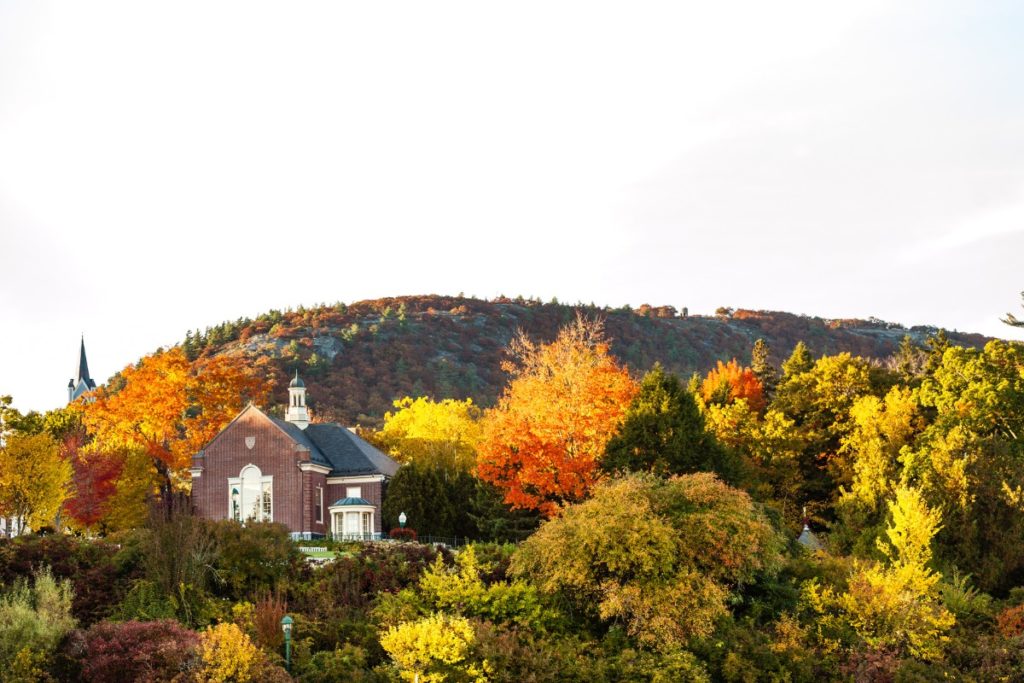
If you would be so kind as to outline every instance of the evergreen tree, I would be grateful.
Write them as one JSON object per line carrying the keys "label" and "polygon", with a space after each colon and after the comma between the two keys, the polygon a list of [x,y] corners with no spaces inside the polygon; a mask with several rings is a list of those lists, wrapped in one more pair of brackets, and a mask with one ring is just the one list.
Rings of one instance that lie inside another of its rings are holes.
{"label": "evergreen tree", "polygon": [[919,377],[926,364],[928,356],[914,341],[910,335],[904,335],[896,352],[893,357],[893,364],[903,383],[909,385]]}
{"label": "evergreen tree", "polygon": [[796,345],[791,355],[782,365],[783,373],[783,377],[787,379],[811,370],[814,364],[813,358],[803,341],[799,341]]}
{"label": "evergreen tree", "polygon": [[777,370],[770,360],[770,347],[762,337],[755,341],[752,351],[751,369],[761,384],[766,401],[770,401],[778,383],[779,375]]}
{"label": "evergreen tree", "polygon": [[399,515],[404,511],[409,521],[409,527],[415,529],[420,536],[437,536],[446,538],[475,536],[475,525],[470,517],[467,502],[474,497],[475,480],[468,472],[449,472],[442,468],[413,462],[402,466],[389,483],[382,510],[384,529],[397,528]]}
{"label": "evergreen tree", "polygon": [[928,353],[928,357],[925,372],[926,375],[931,376],[942,364],[944,352],[951,346],[947,333],[944,329],[940,329],[936,334],[929,337],[926,343]]}
{"label": "evergreen tree", "polygon": [[607,444],[601,466],[603,470],[610,473],[652,471],[661,476],[707,471],[716,472],[726,481],[733,482],[739,480],[741,468],[738,459],[719,445],[712,434],[706,430],[705,423],[693,394],[684,389],[678,377],[663,371],[660,365],[656,365],[644,377],[638,394],[631,403],[619,432]]}

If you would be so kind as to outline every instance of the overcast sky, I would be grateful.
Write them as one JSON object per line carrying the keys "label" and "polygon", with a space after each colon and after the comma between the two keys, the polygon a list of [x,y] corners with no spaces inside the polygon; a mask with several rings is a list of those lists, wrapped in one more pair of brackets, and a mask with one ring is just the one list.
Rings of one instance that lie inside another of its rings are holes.
{"label": "overcast sky", "polygon": [[1024,2],[834,2],[668,3],[502,3],[18,2],[0,1],[0,389],[23,410],[62,406],[84,332],[93,376],[100,381],[154,349],[181,340],[186,330],[288,306],[422,293],[528,296],[614,305],[669,304],[703,314],[723,305],[840,317],[869,317],[1019,338],[997,318],[1020,307],[1024,236]]}

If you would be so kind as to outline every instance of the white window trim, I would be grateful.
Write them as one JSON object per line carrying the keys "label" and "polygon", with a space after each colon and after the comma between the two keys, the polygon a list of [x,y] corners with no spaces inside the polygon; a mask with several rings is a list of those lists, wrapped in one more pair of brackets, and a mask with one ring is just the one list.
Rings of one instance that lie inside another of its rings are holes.
{"label": "white window trim", "polygon": [[[331,506],[329,509],[331,522],[330,525],[330,531],[333,536],[345,535],[344,526],[344,514],[350,512],[355,513],[359,513],[361,518],[362,513],[370,513],[370,526],[371,530],[368,535],[373,536],[375,527],[376,517],[376,506],[370,505],[343,505],[341,506]],[[364,535],[361,531],[357,535]]]}
{"label": "white window trim", "polygon": [[319,515],[317,519],[317,523],[323,524],[324,518],[324,486],[317,486],[317,492],[319,504]]}
{"label": "white window trim", "polygon": [[[234,520],[232,505],[232,488],[237,486],[241,497],[241,486],[242,472],[251,467],[255,467],[259,470],[253,463],[250,463],[240,470],[239,477],[228,477],[227,498],[227,519]],[[262,514],[263,505],[262,500],[262,494],[263,484],[270,483],[271,497],[270,515],[269,519],[263,521],[274,522],[274,509],[275,505],[273,491],[273,475],[262,475],[262,470],[260,470],[261,474],[260,483],[260,509]],[[239,519],[240,523],[244,523],[248,520],[243,519]]]}

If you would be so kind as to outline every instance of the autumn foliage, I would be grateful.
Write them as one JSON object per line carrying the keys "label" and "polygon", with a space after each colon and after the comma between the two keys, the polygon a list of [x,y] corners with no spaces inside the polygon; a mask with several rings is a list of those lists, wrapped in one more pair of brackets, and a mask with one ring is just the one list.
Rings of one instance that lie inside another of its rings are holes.
{"label": "autumn foliage", "polygon": [[79,404],[84,424],[100,446],[108,448],[142,448],[160,466],[172,472],[183,470],[189,463],[191,456],[208,442],[250,401],[264,402],[271,385],[246,363],[224,356],[190,362],[181,348],[177,347],[142,358],[140,362],[121,371],[119,380],[92,393],[93,400]]}
{"label": "autumn foliage", "polygon": [[609,439],[614,435],[638,386],[610,354],[600,323],[578,318],[575,322],[563,328],[553,343],[538,345],[522,335],[514,340],[510,350],[514,358],[504,368],[513,376],[497,406],[485,414],[482,440],[478,447],[477,475],[504,491],[504,501],[515,508],[537,509],[549,517],[561,504],[582,501],[599,477],[597,464]]}
{"label": "autumn foliage", "polygon": [[765,406],[763,388],[752,369],[740,366],[735,358],[725,365],[719,360],[717,366],[708,373],[701,386],[701,394],[706,402],[731,403],[738,399],[746,399],[749,406],[756,411],[762,410]]}

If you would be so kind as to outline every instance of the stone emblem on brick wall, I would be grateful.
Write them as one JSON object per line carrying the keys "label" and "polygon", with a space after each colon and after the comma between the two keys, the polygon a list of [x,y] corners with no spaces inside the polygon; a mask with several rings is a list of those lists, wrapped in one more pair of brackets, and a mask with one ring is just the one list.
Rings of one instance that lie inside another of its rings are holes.
{"label": "stone emblem on brick wall", "polygon": [[245,444],[248,449],[253,449],[255,445],[256,440],[256,436],[246,436],[245,439]]}

